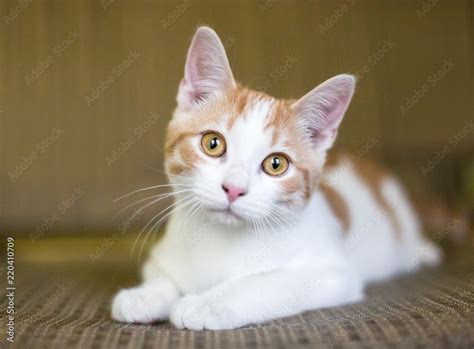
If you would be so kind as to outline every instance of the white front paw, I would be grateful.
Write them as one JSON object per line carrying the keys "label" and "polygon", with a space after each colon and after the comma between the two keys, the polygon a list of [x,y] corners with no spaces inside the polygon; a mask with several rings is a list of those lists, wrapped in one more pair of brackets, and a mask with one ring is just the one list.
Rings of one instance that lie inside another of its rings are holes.
{"label": "white front paw", "polygon": [[236,311],[223,300],[217,300],[213,297],[198,295],[190,295],[182,298],[171,311],[170,320],[177,328],[181,329],[204,330],[202,329],[216,330],[231,329],[242,326],[246,324]]}
{"label": "white front paw", "polygon": [[150,298],[143,289],[137,288],[128,289],[119,291],[113,300],[111,316],[114,320],[122,322],[133,323],[151,323],[156,321],[165,319],[166,315],[164,312],[163,300],[155,298],[150,300]]}

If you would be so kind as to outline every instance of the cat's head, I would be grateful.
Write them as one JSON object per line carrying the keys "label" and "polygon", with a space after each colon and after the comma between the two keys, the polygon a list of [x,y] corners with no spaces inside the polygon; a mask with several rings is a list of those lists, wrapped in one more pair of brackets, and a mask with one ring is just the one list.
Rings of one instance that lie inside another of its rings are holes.
{"label": "cat's head", "polygon": [[327,152],[335,140],[338,127],[354,93],[355,79],[350,75],[339,75],[324,82],[296,101],[276,99],[261,92],[251,90],[240,85],[235,81],[222,44],[216,33],[210,28],[202,27],[197,30],[188,52],[184,76],[179,87],[176,110],[169,125],[166,144],[165,166],[170,181],[175,184],[178,192],[183,189],[183,203],[191,196],[196,204],[190,202],[188,207],[201,205],[202,209],[213,219],[229,224],[255,220],[275,222],[275,217],[288,216],[306,204],[320,176]]}

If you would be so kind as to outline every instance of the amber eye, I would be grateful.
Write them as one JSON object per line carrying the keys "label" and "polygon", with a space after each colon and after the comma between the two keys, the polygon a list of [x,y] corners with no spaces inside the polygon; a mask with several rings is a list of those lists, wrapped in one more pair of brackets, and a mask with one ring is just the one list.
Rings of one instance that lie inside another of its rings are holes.
{"label": "amber eye", "polygon": [[284,174],[287,170],[289,166],[289,162],[288,158],[284,155],[275,153],[270,155],[263,161],[262,166],[263,170],[268,174],[272,176],[279,176]]}
{"label": "amber eye", "polygon": [[225,153],[226,149],[226,144],[224,138],[220,135],[215,132],[206,132],[202,137],[201,142],[201,146],[204,152],[208,155],[214,157],[220,157]]}

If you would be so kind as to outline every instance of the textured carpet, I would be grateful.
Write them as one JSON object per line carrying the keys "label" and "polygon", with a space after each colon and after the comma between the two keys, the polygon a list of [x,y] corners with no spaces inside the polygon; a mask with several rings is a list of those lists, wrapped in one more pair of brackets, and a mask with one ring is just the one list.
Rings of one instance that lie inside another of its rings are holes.
{"label": "textured carpet", "polygon": [[[58,262],[58,251],[43,244],[41,250],[42,260],[29,258],[17,260],[15,297],[16,309],[16,338],[13,344],[3,341],[5,330],[1,335],[4,347],[20,348],[224,348],[350,347],[455,348],[474,348],[474,254],[472,250],[455,251],[450,253],[443,267],[399,278],[389,283],[370,286],[367,301],[360,304],[308,312],[302,315],[273,321],[265,324],[247,327],[231,331],[199,331],[175,330],[168,322],[151,325],[126,325],[113,322],[109,317],[110,300],[117,288],[133,285],[136,281],[136,265],[126,257],[112,260],[106,258],[90,261],[67,260],[68,255],[74,256],[73,251],[63,251],[62,262]],[[2,324],[5,325],[5,290],[2,286]],[[74,251],[81,247],[79,242],[75,241]],[[2,282],[6,279],[2,271]]]}

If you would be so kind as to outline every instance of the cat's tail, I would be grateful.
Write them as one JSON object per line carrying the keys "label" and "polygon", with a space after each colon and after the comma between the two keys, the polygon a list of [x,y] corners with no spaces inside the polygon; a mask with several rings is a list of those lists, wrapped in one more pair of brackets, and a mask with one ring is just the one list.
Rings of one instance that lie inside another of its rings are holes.
{"label": "cat's tail", "polygon": [[463,209],[453,209],[446,204],[438,200],[432,200],[428,201],[415,202],[415,206],[424,229],[435,242],[441,242],[446,239],[457,243],[461,243],[468,237],[470,232],[473,227],[469,214],[469,210]]}

